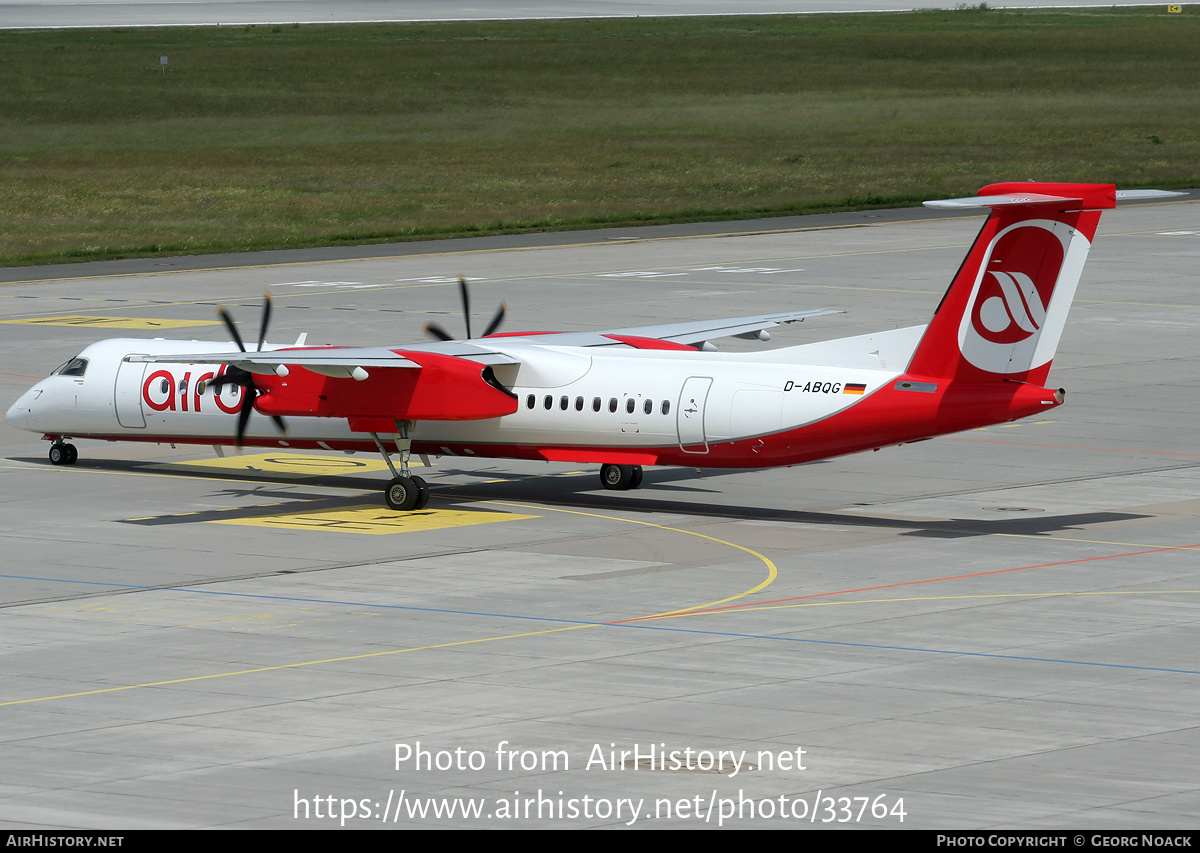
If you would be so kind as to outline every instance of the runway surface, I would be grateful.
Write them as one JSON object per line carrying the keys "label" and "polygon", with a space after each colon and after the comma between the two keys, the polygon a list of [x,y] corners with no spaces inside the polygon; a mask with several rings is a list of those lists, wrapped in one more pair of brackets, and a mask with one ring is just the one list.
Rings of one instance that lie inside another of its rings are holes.
{"label": "runway surface", "polygon": [[[1047,417],[793,469],[740,473],[648,468],[641,491],[602,492],[595,467],[445,458],[423,473],[435,491],[428,511],[400,517],[383,508],[379,458],[275,449],[219,459],[205,449],[80,441],[78,466],[52,468],[37,437],[0,424],[0,767],[0,823],[7,827],[309,827],[862,826],[937,828],[1193,828],[1200,798],[1200,628],[1200,446],[1195,437],[1200,401],[1200,203],[1187,200],[1107,211],[1050,378],[1069,398]],[[510,328],[592,329],[823,306],[847,311],[779,331],[770,347],[927,322],[981,219],[860,214],[844,221],[802,219],[728,228],[729,237],[675,227],[584,233],[554,246],[537,237],[408,247],[404,255],[267,263],[192,269],[139,265],[24,271],[0,287],[0,406],[88,344],[103,337],[220,337],[213,306],[223,302],[251,329],[265,288],[276,298],[272,340],[391,345],[419,339],[428,319],[458,329],[455,275],[472,277],[478,316],[507,299]],[[662,749],[702,769],[661,767]]]}
{"label": "runway surface", "polygon": [[[657,16],[671,15],[786,14],[828,12],[909,11],[915,8],[953,8],[961,4],[953,0],[815,0],[594,0],[512,3],[499,0],[406,0],[346,0],[333,4],[319,0],[115,0],[35,0],[23,2],[0,0],[0,28],[214,25],[457,20],[510,20],[514,19]],[[1011,0],[993,8],[1051,8],[1078,7],[1090,4],[1036,0]],[[1125,0],[1103,6],[1147,5]]]}

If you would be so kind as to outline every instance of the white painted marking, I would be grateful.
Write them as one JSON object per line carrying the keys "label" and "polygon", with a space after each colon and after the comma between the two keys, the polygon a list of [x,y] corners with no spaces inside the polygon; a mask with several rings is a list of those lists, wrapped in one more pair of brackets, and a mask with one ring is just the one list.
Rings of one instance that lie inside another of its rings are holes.
{"label": "white painted marking", "polygon": [[695,268],[691,271],[700,271],[723,272],[743,274],[762,274],[767,275],[791,272],[803,272],[803,268],[788,269],[768,267],[746,267],[710,266],[709,267]]}
{"label": "white painted marking", "polygon": [[647,271],[634,271],[628,272],[602,274],[598,274],[597,277],[634,278],[648,278],[669,277],[684,276],[688,273],[671,273]]}

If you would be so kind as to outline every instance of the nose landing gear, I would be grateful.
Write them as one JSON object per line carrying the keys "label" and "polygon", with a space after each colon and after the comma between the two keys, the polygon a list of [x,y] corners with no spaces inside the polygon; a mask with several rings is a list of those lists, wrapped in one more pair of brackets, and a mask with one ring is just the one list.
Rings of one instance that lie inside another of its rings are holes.
{"label": "nose landing gear", "polygon": [[57,466],[66,465],[73,465],[77,462],[78,456],[78,449],[72,444],[63,442],[61,438],[57,438],[52,444],[49,450],[48,456],[49,460],[52,464]]}

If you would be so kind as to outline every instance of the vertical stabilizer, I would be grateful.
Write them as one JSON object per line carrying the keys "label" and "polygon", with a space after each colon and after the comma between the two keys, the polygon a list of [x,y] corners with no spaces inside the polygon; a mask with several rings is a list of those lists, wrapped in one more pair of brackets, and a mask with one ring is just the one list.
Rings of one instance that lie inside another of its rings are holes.
{"label": "vertical stabilizer", "polygon": [[998,183],[982,188],[976,198],[926,202],[927,206],[945,208],[988,207],[992,211],[950,286],[914,354],[907,372],[911,377],[972,382],[1007,380],[1044,385],[1102,210],[1115,207],[1116,190],[1112,184]]}

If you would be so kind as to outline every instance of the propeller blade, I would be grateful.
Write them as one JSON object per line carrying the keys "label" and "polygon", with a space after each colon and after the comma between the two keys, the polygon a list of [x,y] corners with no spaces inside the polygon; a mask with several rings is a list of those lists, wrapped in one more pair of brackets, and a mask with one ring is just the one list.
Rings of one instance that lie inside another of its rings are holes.
{"label": "propeller blade", "polygon": [[463,310],[464,319],[466,327],[466,339],[470,340],[472,338],[470,320],[470,310],[469,291],[465,277],[460,276],[458,280]]}
{"label": "propeller blade", "polygon": [[246,348],[234,322],[229,312],[224,306],[220,306],[217,311],[218,314],[224,322],[228,329],[234,341],[238,346],[241,352],[247,352]]}
{"label": "propeller blade", "polygon": [[245,389],[241,406],[239,410],[236,437],[236,447],[241,448],[242,446],[247,424],[253,409],[254,401],[258,395],[257,389],[252,385],[248,385]]}
{"label": "propeller blade", "polygon": [[[207,382],[217,395],[227,385],[236,385],[243,389],[241,404],[239,408],[236,432],[236,446],[241,448],[256,398],[262,393],[255,384],[252,375],[246,370],[230,365],[224,373]],[[273,303],[268,291],[264,296],[264,302],[256,351],[261,352],[264,346]],[[221,317],[240,351],[246,353],[247,349],[230,313],[224,306],[220,306],[217,313]],[[288,428],[281,417],[272,415],[272,420],[280,431],[286,433]]]}
{"label": "propeller blade", "polygon": [[503,301],[498,310],[484,332],[483,337],[487,337],[493,334],[502,324],[506,316],[506,305]]}
{"label": "propeller blade", "polygon": [[424,325],[424,332],[437,338],[443,341],[452,341],[455,339],[438,325],[431,322]]}
{"label": "propeller blade", "polygon": [[214,388],[218,393],[224,386],[232,384],[242,387],[247,387],[250,383],[249,374],[240,368],[232,366],[227,369],[225,373],[213,378],[207,382],[208,386]]}
{"label": "propeller blade", "polygon": [[264,344],[272,308],[272,299],[268,291],[264,293],[264,304],[260,326],[260,331],[257,348],[256,352],[261,352]]}

